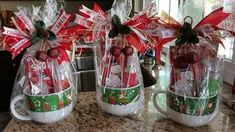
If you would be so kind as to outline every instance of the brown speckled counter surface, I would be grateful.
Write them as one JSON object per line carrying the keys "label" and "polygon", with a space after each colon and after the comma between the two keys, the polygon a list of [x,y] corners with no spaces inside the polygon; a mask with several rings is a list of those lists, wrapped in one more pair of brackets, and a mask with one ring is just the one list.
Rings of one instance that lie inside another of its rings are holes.
{"label": "brown speckled counter surface", "polygon": [[146,89],[145,94],[145,108],[143,114],[144,119],[140,120],[136,120],[129,118],[123,118],[117,117],[103,113],[96,103],[96,97],[95,92],[84,92],[79,95],[79,101],[76,106],[72,113],[64,120],[55,124],[46,125],[33,122],[24,122],[12,119],[4,131],[7,132],[17,131],[18,132],[24,131],[25,132],[59,132],[63,131],[68,132],[107,132],[150,132],[154,131],[159,132],[192,132],[196,131],[201,132],[235,132],[235,112],[228,107],[223,104],[221,111],[213,121],[208,125],[200,127],[195,128],[191,128],[183,126],[172,121],[168,119],[163,115],[158,112],[154,107],[152,103],[152,89]]}

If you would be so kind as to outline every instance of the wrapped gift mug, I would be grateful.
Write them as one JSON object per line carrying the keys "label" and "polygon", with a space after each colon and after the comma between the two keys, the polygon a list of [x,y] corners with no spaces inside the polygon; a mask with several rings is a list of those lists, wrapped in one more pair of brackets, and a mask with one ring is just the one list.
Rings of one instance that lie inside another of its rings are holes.
{"label": "wrapped gift mug", "polygon": [[[73,106],[73,88],[71,87],[63,91],[56,93],[45,95],[32,95],[29,93],[29,89],[28,87],[24,89],[23,94],[24,95],[19,95],[12,99],[10,107],[12,112],[12,113],[17,119],[27,121],[27,120],[31,120],[42,123],[53,123],[61,120],[65,118],[72,112]],[[21,114],[17,109],[15,106],[17,102],[21,101],[24,100],[25,102],[28,115]]]}
{"label": "wrapped gift mug", "polygon": [[[195,127],[207,124],[213,119],[218,112],[219,110],[219,94],[218,92],[208,97],[194,97],[182,95],[179,95],[169,89],[166,91],[164,90],[158,91],[157,90],[153,97],[153,101],[154,105],[159,112],[163,114],[167,115],[173,120],[178,123],[188,126],[193,127]],[[159,94],[166,94],[166,99],[167,111],[164,111],[159,104],[158,104],[156,99]]]}

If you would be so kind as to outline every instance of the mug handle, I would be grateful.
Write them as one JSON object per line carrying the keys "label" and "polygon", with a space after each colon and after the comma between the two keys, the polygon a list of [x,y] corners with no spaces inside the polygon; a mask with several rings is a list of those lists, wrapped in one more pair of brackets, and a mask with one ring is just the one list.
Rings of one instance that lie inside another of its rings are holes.
{"label": "mug handle", "polygon": [[15,106],[16,102],[18,102],[20,100],[24,100],[24,95],[18,95],[20,96],[16,96],[11,102],[10,108],[12,113],[17,119],[25,121],[29,121],[33,119],[28,115],[26,115],[20,114],[20,113],[16,111]]}
{"label": "mug handle", "polygon": [[166,91],[164,90],[158,90],[160,91],[156,91],[154,94],[153,99],[153,103],[155,107],[159,112],[163,114],[168,115],[168,112],[163,110],[162,109],[158,104],[156,100],[156,98],[159,94],[163,93],[161,94],[166,94]]}

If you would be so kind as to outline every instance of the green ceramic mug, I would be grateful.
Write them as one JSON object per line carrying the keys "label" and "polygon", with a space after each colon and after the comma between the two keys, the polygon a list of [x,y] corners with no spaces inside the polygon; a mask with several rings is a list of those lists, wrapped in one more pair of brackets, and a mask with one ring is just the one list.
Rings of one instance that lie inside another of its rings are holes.
{"label": "green ceramic mug", "polygon": [[98,102],[104,111],[119,116],[125,116],[130,114],[138,110],[140,103],[140,97],[141,85],[140,83],[137,85],[132,87],[126,88],[114,88],[102,86],[99,85],[98,90],[99,88],[98,98]]}
{"label": "green ceramic mug", "polygon": [[[182,95],[178,95],[172,91],[168,89],[167,91],[164,90],[155,92],[154,96],[153,97],[153,101],[154,105],[158,111],[166,115],[167,115],[173,120],[179,123],[187,126],[194,127],[204,125],[210,122],[215,116],[219,110],[219,95],[218,91],[213,95],[211,95],[207,97],[191,97]],[[166,94],[166,99],[167,111],[162,110],[162,108],[158,105],[156,97],[160,94]]]}
{"label": "green ceramic mug", "polygon": [[[45,95],[33,95],[29,94],[29,88],[25,88],[23,92],[23,95],[16,96],[11,102],[11,106],[10,106],[12,113],[17,119],[26,121],[27,120],[33,120],[42,123],[53,123],[61,120],[68,116],[71,112],[73,108],[73,96],[74,90],[73,92],[73,87],[71,87],[67,89],[58,93],[56,93]],[[25,102],[28,115],[24,115],[18,112],[15,107],[16,103],[21,100],[24,100]]]}

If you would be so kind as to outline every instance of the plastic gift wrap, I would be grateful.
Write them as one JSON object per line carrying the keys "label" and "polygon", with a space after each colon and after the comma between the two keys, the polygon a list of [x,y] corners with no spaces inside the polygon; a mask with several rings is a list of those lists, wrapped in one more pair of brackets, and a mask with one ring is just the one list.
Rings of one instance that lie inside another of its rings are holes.
{"label": "plastic gift wrap", "polygon": [[[210,47],[206,47],[200,41],[197,45],[187,44],[181,47],[175,46],[170,47],[170,62],[171,66],[170,79],[170,83],[169,88],[167,92],[167,103],[169,111],[174,111],[170,114],[174,114],[177,112],[181,114],[180,117],[183,119],[175,118],[175,121],[188,126],[198,126],[206,124],[210,122],[216,115],[219,111],[221,91],[223,83],[223,58],[216,57],[216,51]],[[210,54],[211,52],[207,50],[210,50],[215,53]],[[183,48],[191,48],[187,50]]]}
{"label": "plastic gift wrap", "polygon": [[112,40],[112,44],[106,47],[104,42],[100,42],[96,44],[96,55],[95,59],[96,63],[97,85],[97,99],[98,103],[102,109],[106,112],[119,116],[131,116],[137,114],[140,110],[142,106],[144,97],[143,92],[143,83],[141,71],[137,53],[128,43],[122,42],[119,40]]}
{"label": "plastic gift wrap", "polygon": [[57,5],[56,0],[47,0],[45,6],[42,8],[33,6],[32,10],[29,8],[19,7],[20,11],[15,13],[16,17],[11,18],[17,29],[13,29],[5,27],[3,32],[5,45],[4,49],[12,53],[13,58],[23,51],[25,51],[15,80],[10,107],[12,113],[14,117],[20,120],[31,120],[42,123],[53,123],[61,120],[67,117],[72,111],[77,99],[77,89],[75,84],[75,79],[73,76],[74,69],[67,51],[70,50],[74,40],[80,37],[72,31],[78,31],[78,27],[74,26],[68,27],[72,15],[66,14],[61,8],[60,13],[55,6]]}
{"label": "plastic gift wrap", "polygon": [[[221,91],[223,84],[223,57],[219,57],[217,54],[218,44],[224,45],[223,44],[217,30],[223,30],[219,26],[230,14],[222,12],[223,9],[218,9],[207,16],[193,28],[192,27],[193,18],[189,17],[185,17],[183,26],[172,18],[166,17],[168,21],[162,19],[158,26],[162,27],[162,32],[168,32],[168,36],[161,35],[163,41],[168,42],[175,39],[175,46],[169,46],[169,58],[171,67],[170,72],[170,80],[168,89],[161,91],[157,91],[154,95],[153,101],[155,106],[160,112],[169,116],[173,120],[181,124],[192,127],[195,127],[207,124],[215,117],[220,110]],[[167,111],[164,111],[158,104],[156,98],[161,93],[166,93],[166,99]]]}
{"label": "plastic gift wrap", "polygon": [[133,116],[141,117],[142,111],[143,111],[144,95],[143,82],[139,59],[138,58],[137,52],[144,54],[146,49],[148,49],[151,45],[150,43],[153,39],[146,34],[145,30],[148,26],[151,21],[149,17],[150,11],[152,6],[142,11],[134,17],[127,20],[130,14],[131,6],[132,8],[131,1],[121,0],[116,0],[108,14],[102,11],[102,10],[99,6],[95,4],[93,10],[89,9],[83,5],[80,11],[75,20],[76,23],[83,26],[86,31],[86,35],[84,37],[85,41],[94,42],[97,85],[96,92],[97,90],[97,101],[99,105],[105,112],[118,116],[128,116],[135,117]]}

